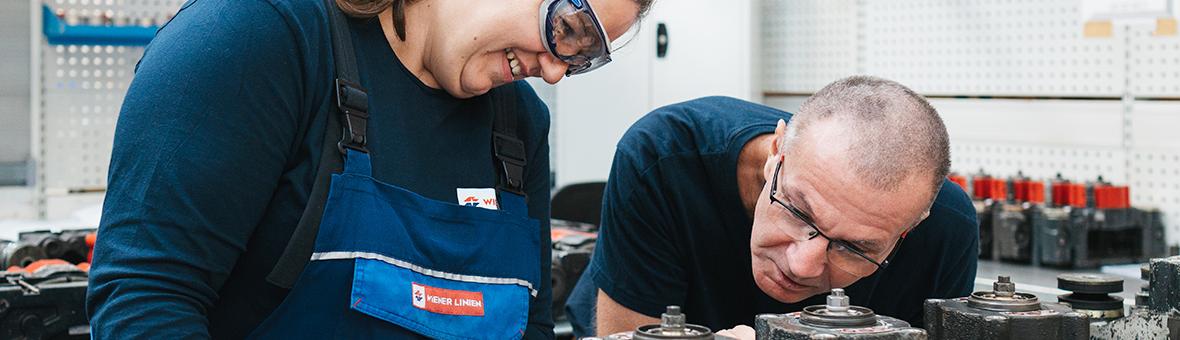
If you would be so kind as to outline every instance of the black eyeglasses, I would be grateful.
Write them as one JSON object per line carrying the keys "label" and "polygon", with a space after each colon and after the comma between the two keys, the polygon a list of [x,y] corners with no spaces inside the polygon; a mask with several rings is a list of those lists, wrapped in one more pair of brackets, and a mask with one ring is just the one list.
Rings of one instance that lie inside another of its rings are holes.
{"label": "black eyeglasses", "polygon": [[793,205],[778,199],[778,179],[784,159],[780,156],[780,160],[776,166],[772,179],[769,197],[772,202],[781,206],[806,225],[806,228],[798,228],[788,229],[788,234],[800,241],[810,240],[820,236],[829,242],[827,253],[829,262],[847,272],[858,276],[868,276],[880,269],[888,266],[895,255],[905,237],[904,233],[895,243],[885,260],[878,262],[854,245],[844,240],[833,239],[823,234],[813,220]]}

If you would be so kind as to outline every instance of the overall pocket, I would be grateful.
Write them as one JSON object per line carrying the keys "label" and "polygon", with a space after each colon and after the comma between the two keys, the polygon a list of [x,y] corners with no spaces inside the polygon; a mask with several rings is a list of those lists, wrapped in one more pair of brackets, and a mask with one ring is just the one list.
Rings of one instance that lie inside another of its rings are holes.
{"label": "overall pocket", "polygon": [[382,320],[396,324],[428,337],[444,339],[512,339],[521,337],[527,324],[530,298],[529,289],[508,279],[470,276],[428,271],[429,275],[420,272],[423,268],[405,269],[406,264],[382,259],[357,258],[355,264],[350,303],[352,309]]}

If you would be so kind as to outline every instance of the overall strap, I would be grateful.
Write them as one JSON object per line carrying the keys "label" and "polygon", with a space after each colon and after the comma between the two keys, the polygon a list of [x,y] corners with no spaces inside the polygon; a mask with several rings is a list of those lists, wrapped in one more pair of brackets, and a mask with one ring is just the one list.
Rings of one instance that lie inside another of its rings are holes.
{"label": "overall strap", "polygon": [[268,282],[284,288],[292,288],[311,256],[331,184],[332,173],[340,171],[343,166],[343,156],[348,153],[367,155],[366,143],[368,101],[367,93],[359,84],[359,76],[347,18],[333,0],[324,0],[327,11],[337,78],[333,83],[333,92],[337,106],[337,111],[328,118],[320,154],[319,164],[308,202],[288,243],[277,263],[267,277]]}
{"label": "overall strap", "polygon": [[498,87],[492,97],[494,110],[493,131],[493,160],[497,175],[497,189],[525,196],[524,180],[525,168],[527,164],[525,145],[519,137],[518,127],[519,123],[520,100],[517,89],[518,83],[511,83]]}

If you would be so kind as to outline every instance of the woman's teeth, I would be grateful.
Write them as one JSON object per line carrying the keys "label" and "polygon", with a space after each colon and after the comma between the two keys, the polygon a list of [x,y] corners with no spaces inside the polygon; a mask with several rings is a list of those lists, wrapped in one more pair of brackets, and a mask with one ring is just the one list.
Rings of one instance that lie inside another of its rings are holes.
{"label": "woman's teeth", "polygon": [[514,78],[518,78],[522,77],[523,66],[520,62],[516,57],[515,53],[510,49],[506,49],[506,56],[508,60],[510,66],[511,72]]}

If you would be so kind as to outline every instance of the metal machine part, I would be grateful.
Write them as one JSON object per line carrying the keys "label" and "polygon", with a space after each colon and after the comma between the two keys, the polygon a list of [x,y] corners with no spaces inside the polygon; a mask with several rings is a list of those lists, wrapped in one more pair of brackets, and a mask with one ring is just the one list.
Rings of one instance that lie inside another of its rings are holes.
{"label": "metal machine part", "polygon": [[1069,267],[1073,266],[1075,237],[1079,234],[1084,232],[1085,217],[1081,210],[1069,206],[1057,207],[1035,206],[1030,209],[1029,214],[1034,232],[1034,239],[1036,252],[1034,256],[1034,261],[1044,265],[1060,267]]}
{"label": "metal machine part", "polygon": [[976,211],[979,224],[980,246],[980,250],[979,259],[992,259],[993,249],[993,230],[992,215],[991,211],[994,206],[994,201],[988,200],[981,201],[977,200],[972,202]]}
{"label": "metal machine part", "polygon": [[1011,282],[1009,276],[999,276],[997,281],[993,285],[993,292],[984,291],[974,292],[967,300],[970,307],[991,311],[1004,312],[1023,312],[1034,311],[1040,309],[1040,305],[1036,296],[1028,293],[1017,293],[1015,290],[1015,284]]}
{"label": "metal machine part", "polygon": [[552,311],[555,318],[560,319],[565,317],[564,309],[567,301],[576,284],[588,265],[596,243],[597,235],[597,226],[578,222],[553,219],[551,223],[551,282],[553,301]]}
{"label": "metal machine part", "polygon": [[638,327],[635,331],[618,333],[599,338],[586,338],[582,340],[629,340],[633,339],[638,340],[736,340],[725,336],[716,335],[707,327],[686,323],[686,315],[682,313],[679,306],[666,306],[666,312],[662,314],[660,324],[651,324]]}
{"label": "metal machine part", "polygon": [[1158,313],[1170,313],[1175,314],[1180,312],[1180,256],[1173,256],[1168,258],[1152,259],[1150,262],[1150,267],[1148,280],[1149,284],[1148,302],[1147,307],[1151,310]]}
{"label": "metal machine part", "polygon": [[805,307],[803,311],[784,314],[768,314],[758,315],[755,320],[755,328],[757,339],[771,340],[806,339],[926,339],[926,331],[911,327],[907,322],[890,317],[877,315],[869,308],[851,305],[849,298],[842,289],[836,288],[828,295],[826,305],[816,305]]}
{"label": "metal machine part", "polygon": [[46,258],[46,254],[42,248],[34,244],[30,244],[25,242],[15,242],[4,240],[0,240],[0,270],[4,270],[10,267],[24,267],[36,261],[41,260]]}
{"label": "metal machine part", "polygon": [[1147,282],[1136,296],[1136,304],[1126,316],[1105,322],[1094,323],[1091,331],[1092,339],[1103,340],[1128,339],[1180,339],[1180,299],[1177,291],[1180,287],[1180,256],[1160,259],[1152,259],[1150,263],[1141,266],[1141,275]]}
{"label": "metal machine part", "polygon": [[951,299],[929,299],[925,302],[924,319],[930,339],[1081,339],[1088,339],[1090,335],[1090,326],[1086,314],[1071,310],[1069,306],[1057,303],[1040,303],[1034,295],[1017,292],[1015,284],[1006,276],[1000,276],[993,286],[993,291],[974,292],[970,297]]}
{"label": "metal machine part", "polygon": [[89,326],[84,308],[87,285],[87,273],[72,265],[54,265],[43,267],[33,272],[13,271],[0,272],[0,339],[89,339]]}
{"label": "metal machine part", "polygon": [[1034,235],[1031,220],[1026,212],[1028,204],[997,202],[995,208],[990,211],[994,214],[991,219],[992,227],[992,245],[993,259],[1021,263],[1030,263],[1033,257]]}
{"label": "metal machine part", "polygon": [[1059,289],[1068,291],[1072,293],[1058,296],[1058,302],[1069,304],[1076,311],[1086,314],[1092,322],[1113,320],[1124,316],[1123,297],[1108,295],[1122,291],[1123,279],[1116,276],[1101,274],[1062,274],[1057,277]]}

